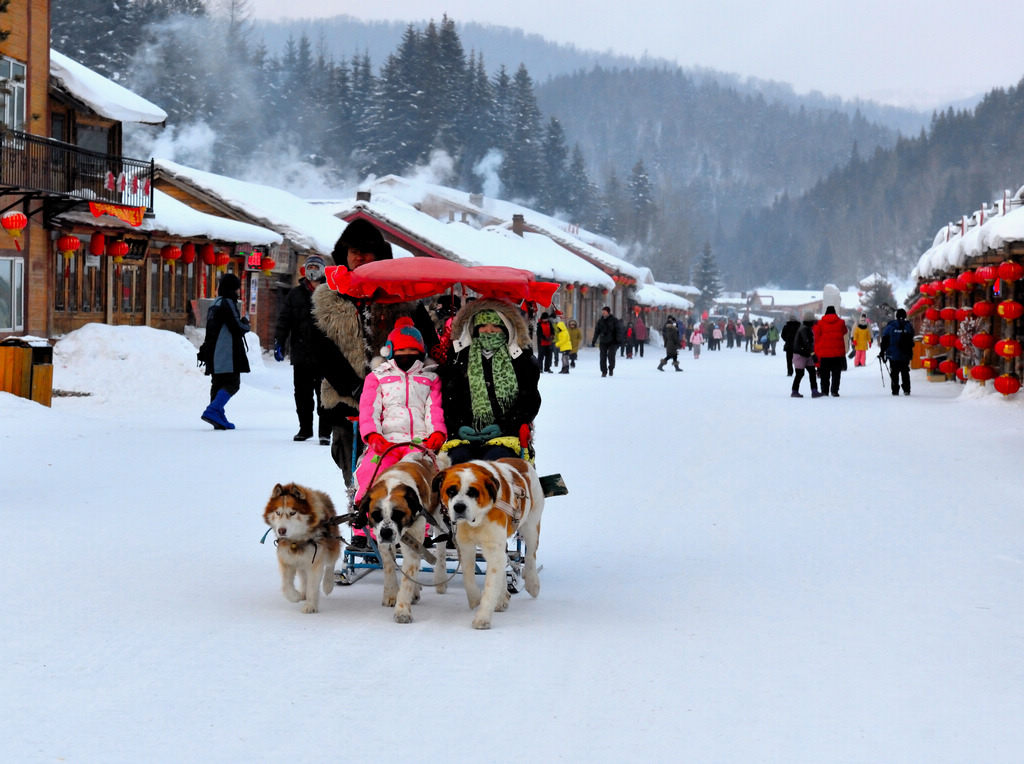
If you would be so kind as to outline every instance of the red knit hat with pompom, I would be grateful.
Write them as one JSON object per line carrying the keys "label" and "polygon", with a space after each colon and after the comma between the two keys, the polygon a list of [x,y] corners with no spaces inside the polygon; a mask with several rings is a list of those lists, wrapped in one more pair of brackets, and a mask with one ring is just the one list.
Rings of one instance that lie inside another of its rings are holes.
{"label": "red knit hat with pompom", "polygon": [[421,333],[415,327],[411,318],[404,316],[396,320],[394,329],[389,334],[383,353],[384,358],[392,358],[395,350],[413,348],[421,353],[425,353],[425,346]]}

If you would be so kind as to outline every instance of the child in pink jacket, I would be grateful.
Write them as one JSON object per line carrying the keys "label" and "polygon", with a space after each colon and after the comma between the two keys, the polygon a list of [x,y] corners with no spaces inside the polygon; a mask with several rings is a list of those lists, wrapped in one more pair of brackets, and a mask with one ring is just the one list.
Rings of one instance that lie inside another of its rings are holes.
{"label": "child in pink jacket", "polygon": [[385,360],[366,376],[360,400],[359,433],[367,446],[356,469],[356,503],[360,500],[375,475],[397,462],[415,446],[408,445],[390,446],[401,443],[420,443],[428,449],[437,450],[447,439],[441,401],[441,382],[432,365],[425,365],[425,346],[421,335],[407,316],[398,319],[382,353]]}

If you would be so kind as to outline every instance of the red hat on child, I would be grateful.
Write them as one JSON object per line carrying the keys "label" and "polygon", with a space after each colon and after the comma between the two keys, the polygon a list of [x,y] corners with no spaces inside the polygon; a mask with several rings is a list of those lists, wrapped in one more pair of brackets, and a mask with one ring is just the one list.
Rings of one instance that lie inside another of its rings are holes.
{"label": "red hat on child", "polygon": [[383,352],[384,358],[391,358],[395,350],[413,348],[421,353],[425,353],[425,346],[421,333],[415,327],[411,318],[404,316],[396,320],[395,327],[389,335]]}

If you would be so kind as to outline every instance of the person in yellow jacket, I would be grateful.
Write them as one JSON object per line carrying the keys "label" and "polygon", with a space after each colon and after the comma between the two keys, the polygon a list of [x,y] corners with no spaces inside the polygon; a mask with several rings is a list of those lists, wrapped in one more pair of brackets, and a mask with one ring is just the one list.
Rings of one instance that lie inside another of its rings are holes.
{"label": "person in yellow jacket", "polygon": [[867,350],[873,345],[873,336],[871,332],[866,314],[862,313],[857,324],[852,333],[852,339],[854,350],[854,366],[866,366],[866,356]]}
{"label": "person in yellow jacket", "polygon": [[573,319],[568,322],[568,330],[571,342],[570,359],[570,367],[575,368],[577,358],[579,350],[583,343],[583,335],[582,330],[578,325],[577,321]]}
{"label": "person in yellow jacket", "polygon": [[561,356],[561,367],[560,374],[569,374],[571,358],[572,342],[570,336],[569,331],[561,317],[561,312],[556,310],[555,315],[556,320],[555,325],[555,332],[554,343]]}

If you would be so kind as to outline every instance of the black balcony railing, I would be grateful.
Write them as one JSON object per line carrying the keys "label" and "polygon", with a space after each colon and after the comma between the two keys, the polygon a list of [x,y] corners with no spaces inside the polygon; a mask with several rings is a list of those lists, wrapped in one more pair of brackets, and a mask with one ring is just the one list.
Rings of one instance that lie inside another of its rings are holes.
{"label": "black balcony railing", "polygon": [[92,152],[66,143],[17,131],[0,128],[0,193],[29,192],[42,198],[53,197],[145,208],[151,215],[153,207],[153,162]]}

